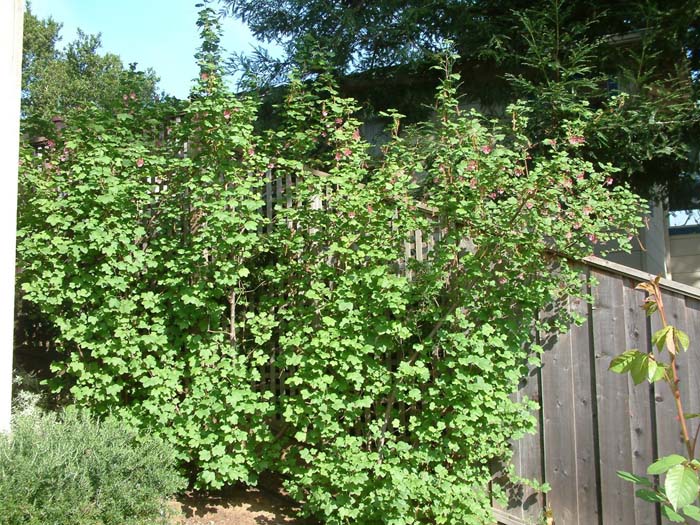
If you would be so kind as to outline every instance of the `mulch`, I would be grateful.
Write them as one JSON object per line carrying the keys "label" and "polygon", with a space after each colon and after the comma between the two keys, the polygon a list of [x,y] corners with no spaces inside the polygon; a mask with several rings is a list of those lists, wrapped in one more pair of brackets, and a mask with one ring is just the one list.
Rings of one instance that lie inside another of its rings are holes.
{"label": "mulch", "polygon": [[297,518],[298,505],[285,495],[277,483],[266,483],[263,488],[255,488],[239,486],[230,488],[217,493],[185,493],[172,502],[177,518],[173,521],[174,525],[319,525],[317,521]]}

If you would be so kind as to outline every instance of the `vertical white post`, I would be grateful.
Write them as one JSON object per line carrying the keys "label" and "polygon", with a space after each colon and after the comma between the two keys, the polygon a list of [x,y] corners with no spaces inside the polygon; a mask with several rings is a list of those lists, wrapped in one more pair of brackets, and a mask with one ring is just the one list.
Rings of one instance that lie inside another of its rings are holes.
{"label": "vertical white post", "polygon": [[13,353],[14,304],[16,225],[19,145],[20,99],[24,0],[0,0],[0,200],[0,284],[0,432],[10,432]]}

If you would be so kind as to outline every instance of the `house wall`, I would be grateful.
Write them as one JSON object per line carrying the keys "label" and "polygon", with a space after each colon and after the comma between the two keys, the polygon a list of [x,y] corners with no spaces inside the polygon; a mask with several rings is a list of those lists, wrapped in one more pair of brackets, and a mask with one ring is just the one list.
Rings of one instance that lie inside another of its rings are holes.
{"label": "house wall", "polygon": [[674,281],[679,282],[700,288],[700,227],[696,227],[694,232],[692,228],[672,228],[670,238],[671,264],[671,269]]}
{"label": "house wall", "polygon": [[649,226],[645,233],[646,261],[646,268],[640,268],[643,270],[656,275],[666,275],[668,271],[666,260],[666,240],[668,232],[665,219],[666,213],[664,207],[660,205],[650,205]]}
{"label": "house wall", "polygon": [[633,240],[633,248],[630,253],[614,252],[605,257],[608,260],[620,264],[665,277],[670,275],[667,253],[668,230],[665,217],[666,213],[663,205],[650,203],[647,218],[647,226],[641,228],[637,234],[639,241]]}

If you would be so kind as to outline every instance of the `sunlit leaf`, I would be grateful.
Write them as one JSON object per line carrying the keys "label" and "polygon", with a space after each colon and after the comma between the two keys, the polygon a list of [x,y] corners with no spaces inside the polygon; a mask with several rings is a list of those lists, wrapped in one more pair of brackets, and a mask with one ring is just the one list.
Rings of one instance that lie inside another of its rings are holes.
{"label": "sunlit leaf", "polygon": [[686,458],[677,454],[673,454],[668,456],[663,457],[652,463],[647,469],[647,474],[652,475],[658,475],[663,473],[669,470],[670,468],[680,464],[686,461]]}
{"label": "sunlit leaf", "polygon": [[663,505],[661,508],[662,515],[672,522],[677,523],[685,523],[685,519],[672,508],[667,505]]}
{"label": "sunlit leaf", "polygon": [[687,517],[695,520],[700,521],[700,508],[696,506],[692,505],[686,505],[686,506],[682,508],[682,511]]}
{"label": "sunlit leaf", "polygon": [[652,502],[664,502],[667,500],[663,496],[656,491],[647,489],[640,489],[635,492],[635,496],[645,501]]}
{"label": "sunlit leaf", "polygon": [[667,472],[664,486],[667,497],[674,508],[676,510],[692,503],[697,499],[699,487],[697,474],[695,470],[688,466],[679,464],[673,467]]}
{"label": "sunlit leaf", "polygon": [[684,332],[675,328],[674,332],[678,342],[682,350],[686,352],[689,347],[690,343],[689,336]]}
{"label": "sunlit leaf", "polygon": [[612,360],[609,366],[609,370],[618,373],[625,373],[629,371],[634,361],[641,352],[635,349],[631,349],[633,350],[628,350],[619,355]]}
{"label": "sunlit leaf", "polygon": [[672,337],[673,326],[666,326],[657,331],[653,334],[651,339],[652,345],[656,346],[659,351],[662,351],[667,342],[669,335]]}

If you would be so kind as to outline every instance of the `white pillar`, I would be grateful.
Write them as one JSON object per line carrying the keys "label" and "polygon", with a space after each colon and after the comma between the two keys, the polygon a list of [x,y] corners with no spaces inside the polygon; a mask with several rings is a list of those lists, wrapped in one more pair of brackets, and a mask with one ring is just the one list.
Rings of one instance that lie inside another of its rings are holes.
{"label": "white pillar", "polygon": [[9,432],[10,428],[13,354],[14,301],[16,224],[19,146],[19,130],[23,21],[24,5],[23,0],[0,0],[0,432]]}

